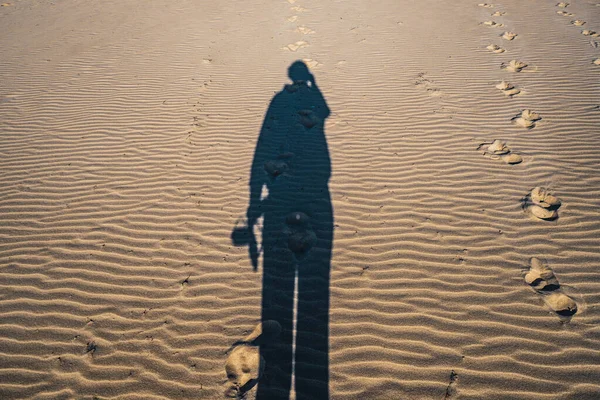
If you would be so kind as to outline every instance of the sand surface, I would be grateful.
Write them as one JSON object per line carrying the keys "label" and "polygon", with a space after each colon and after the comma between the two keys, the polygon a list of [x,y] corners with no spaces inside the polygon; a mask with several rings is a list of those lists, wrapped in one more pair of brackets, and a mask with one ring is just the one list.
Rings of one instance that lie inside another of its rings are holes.
{"label": "sand surface", "polygon": [[[334,219],[329,290],[329,395],[331,399],[600,399],[600,64],[600,36],[600,1],[576,0],[564,8],[549,0],[507,0],[482,7],[475,1],[278,0],[274,1],[9,0],[0,7],[0,399],[220,399],[226,388],[225,364],[230,346],[250,333],[261,319],[262,267],[254,273],[246,246],[234,246],[230,235],[248,208],[250,172],[257,139],[271,99],[288,83],[287,68],[296,60],[306,61],[331,112],[324,125],[331,166],[329,188]],[[541,220],[532,215],[531,190],[540,186],[560,200],[556,218]],[[542,292],[524,282],[533,256],[541,260],[551,282],[560,282],[558,291]],[[513,165],[478,147],[500,140],[523,161]],[[578,309],[572,317],[555,313],[565,295]],[[519,90],[513,95],[495,87],[504,80]]]}

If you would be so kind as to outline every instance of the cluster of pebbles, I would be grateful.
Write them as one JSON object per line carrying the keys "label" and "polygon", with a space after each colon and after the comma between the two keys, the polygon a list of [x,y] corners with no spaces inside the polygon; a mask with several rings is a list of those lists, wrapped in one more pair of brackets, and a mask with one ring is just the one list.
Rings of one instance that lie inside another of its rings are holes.
{"label": "cluster of pebbles", "polygon": [[513,122],[519,126],[529,129],[535,127],[537,121],[541,120],[541,116],[539,114],[528,109],[526,109],[512,119]]}
{"label": "cluster of pebbles", "polygon": [[536,187],[524,198],[523,207],[525,211],[536,218],[544,220],[554,220],[558,218],[558,210],[561,205],[560,199],[548,193],[547,189],[540,187]]}
{"label": "cluster of pebbles", "polygon": [[495,159],[500,159],[506,163],[512,165],[521,163],[523,160],[521,156],[515,153],[511,152],[506,143],[497,139],[490,143],[483,143],[479,146],[478,150],[483,151],[483,155],[490,158]]}
{"label": "cluster of pebbles", "polygon": [[575,301],[560,290],[560,284],[553,271],[548,265],[537,258],[531,258],[529,271],[525,274],[525,282],[539,294],[543,295],[543,299],[550,309],[561,316],[565,317],[569,317],[573,315],[577,312],[577,305]]}
{"label": "cluster of pebbles", "polygon": [[265,361],[260,355],[260,346],[270,344],[280,336],[282,328],[278,322],[272,320],[268,320],[258,324],[258,326],[244,339],[233,344],[229,350],[229,355],[225,364],[225,368],[228,380],[225,396],[231,398],[244,398],[244,395],[257,384],[263,373],[265,365]]}

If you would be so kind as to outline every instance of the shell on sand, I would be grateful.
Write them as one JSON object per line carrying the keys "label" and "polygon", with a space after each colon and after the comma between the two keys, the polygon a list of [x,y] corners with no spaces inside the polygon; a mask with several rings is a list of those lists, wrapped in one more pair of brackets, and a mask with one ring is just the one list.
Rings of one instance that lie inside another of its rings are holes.
{"label": "shell on sand", "polygon": [[501,157],[501,158],[505,163],[510,164],[512,165],[521,163],[523,160],[521,156],[517,154],[513,153],[509,153],[511,154],[506,154]]}
{"label": "shell on sand", "polygon": [[553,270],[540,260],[537,258],[531,258],[531,264],[530,271],[525,275],[525,279],[526,283],[532,286],[537,290],[544,290],[547,286],[552,285],[555,290],[559,285],[558,279],[555,276]]}
{"label": "shell on sand", "polygon": [[557,218],[558,214],[556,210],[553,210],[542,207],[539,206],[534,204],[535,205],[530,205],[527,209],[531,214],[537,218],[545,220],[552,220]]}
{"label": "shell on sand", "polygon": [[504,32],[501,37],[505,39],[510,41],[514,39],[518,35],[512,32]]}
{"label": "shell on sand", "polygon": [[536,121],[541,119],[540,115],[539,114],[528,109],[526,109],[522,111],[521,116],[524,119],[531,121]]}
{"label": "shell on sand", "polygon": [[234,348],[227,359],[225,365],[228,381],[228,387],[225,393],[226,396],[235,398],[251,389],[258,381],[262,375],[264,368],[264,360],[260,355],[260,348],[257,346],[242,345]]}
{"label": "shell on sand", "polygon": [[561,314],[565,314],[572,315],[577,312],[577,304],[573,299],[566,295],[558,291],[544,296],[544,300],[547,305],[555,312]]}
{"label": "shell on sand", "polygon": [[505,65],[505,69],[506,69],[511,72],[520,72],[522,69],[527,67],[527,64],[524,63],[520,61],[515,60],[511,60],[508,64],[509,65]]}
{"label": "shell on sand", "polygon": [[502,48],[497,45],[493,44],[491,44],[485,48],[495,53],[501,53],[505,52],[505,49]]}

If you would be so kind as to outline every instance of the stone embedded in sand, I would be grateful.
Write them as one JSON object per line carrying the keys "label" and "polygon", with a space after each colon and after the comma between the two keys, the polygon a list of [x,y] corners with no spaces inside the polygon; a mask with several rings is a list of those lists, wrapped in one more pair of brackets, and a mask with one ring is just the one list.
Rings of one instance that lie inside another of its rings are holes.
{"label": "stone embedded in sand", "polygon": [[497,11],[493,13],[492,12],[491,16],[502,16],[506,14],[506,12]]}
{"label": "stone embedded in sand", "polygon": [[502,48],[497,45],[493,44],[491,44],[485,48],[495,53],[501,53],[505,52],[505,49]]}
{"label": "stone embedded in sand", "polygon": [[275,178],[284,173],[288,170],[288,164],[283,161],[273,160],[275,161],[268,161],[264,164],[264,168],[267,173],[271,178]]}
{"label": "stone embedded in sand", "polygon": [[507,40],[512,41],[515,37],[519,36],[518,35],[512,32],[504,32],[501,37]]}
{"label": "stone embedded in sand", "polygon": [[560,286],[558,280],[555,276],[553,270],[546,264],[537,258],[531,258],[531,266],[529,272],[525,276],[525,282],[535,289],[540,291],[545,290],[556,290]]}
{"label": "stone embedded in sand", "polygon": [[319,123],[319,117],[311,110],[300,110],[299,109],[298,114],[300,117],[300,123],[308,129],[312,129],[311,128]]}
{"label": "stone embedded in sand", "polygon": [[505,69],[511,72],[519,72],[523,69],[527,67],[527,64],[517,60],[511,60],[507,65],[503,65]]}
{"label": "stone embedded in sand", "polygon": [[262,375],[264,368],[264,360],[260,355],[260,348],[257,346],[241,345],[234,348],[229,355],[226,362],[225,367],[229,383],[225,395],[232,398],[239,398],[253,387],[254,387]]}
{"label": "stone embedded in sand", "polygon": [[545,302],[552,310],[558,314],[566,316],[574,315],[577,311],[577,304],[573,299],[559,291],[553,292],[543,297]]}
{"label": "stone embedded in sand", "polygon": [[557,218],[558,214],[556,210],[552,210],[538,206],[539,205],[530,205],[527,209],[531,214],[537,218],[545,220],[553,220]]}
{"label": "stone embedded in sand", "polygon": [[569,4],[570,3],[560,2],[555,5],[562,8],[566,8]]}
{"label": "stone embedded in sand", "polygon": [[509,153],[509,154],[502,155],[501,158],[505,163],[512,165],[521,163],[523,160],[521,156],[517,154],[513,153]]}
{"label": "stone embedded in sand", "polygon": [[586,24],[586,22],[581,20],[573,20],[575,21],[571,21],[571,25],[572,24],[576,26],[582,26]]}

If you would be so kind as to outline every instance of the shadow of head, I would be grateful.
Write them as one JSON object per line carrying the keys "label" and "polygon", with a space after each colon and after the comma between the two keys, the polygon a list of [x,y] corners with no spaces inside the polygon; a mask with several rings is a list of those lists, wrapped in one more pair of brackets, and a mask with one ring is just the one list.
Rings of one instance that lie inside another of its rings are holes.
{"label": "shadow of head", "polygon": [[288,76],[294,83],[310,81],[312,76],[306,64],[303,61],[299,60],[291,64],[291,65],[288,69]]}

